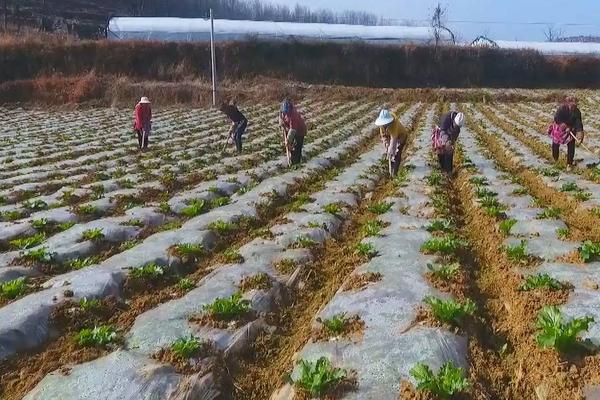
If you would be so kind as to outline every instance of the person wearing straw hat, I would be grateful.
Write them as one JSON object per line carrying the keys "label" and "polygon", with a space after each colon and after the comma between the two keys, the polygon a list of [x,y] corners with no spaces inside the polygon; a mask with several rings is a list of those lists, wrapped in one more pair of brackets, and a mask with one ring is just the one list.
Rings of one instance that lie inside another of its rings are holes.
{"label": "person wearing straw hat", "polygon": [[406,129],[399,120],[397,116],[386,108],[383,108],[374,124],[380,128],[380,136],[384,149],[385,155],[387,156],[388,160],[389,173],[392,178],[396,176],[400,165],[402,151],[406,143],[407,135],[407,131]]}
{"label": "person wearing straw hat", "polygon": [[548,134],[552,139],[552,155],[555,162],[558,162],[560,146],[566,144],[567,146],[567,170],[569,170],[574,166],[575,146],[576,141],[582,145],[584,138],[584,131],[581,113],[577,104],[577,98],[568,95],[557,110],[554,116],[554,122],[550,126],[548,130]]}
{"label": "person wearing straw hat", "polygon": [[290,164],[293,165],[300,164],[302,159],[302,150],[305,136],[307,132],[307,126],[303,118],[291,100],[285,100],[281,106],[279,120],[279,124],[284,129],[285,138],[286,151],[290,153]]}
{"label": "person wearing straw hat", "polygon": [[148,146],[148,139],[150,134],[152,122],[152,117],[151,104],[148,97],[141,97],[139,103],[135,106],[134,117],[134,130],[137,134],[139,149],[144,152]]}

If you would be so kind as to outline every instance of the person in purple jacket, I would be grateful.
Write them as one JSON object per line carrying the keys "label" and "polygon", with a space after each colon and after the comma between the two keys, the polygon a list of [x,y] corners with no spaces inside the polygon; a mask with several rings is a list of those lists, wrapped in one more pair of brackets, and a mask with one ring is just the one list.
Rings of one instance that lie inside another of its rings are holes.
{"label": "person in purple jacket", "polygon": [[434,141],[434,147],[436,150],[441,170],[449,174],[453,172],[453,165],[454,147],[460,133],[461,127],[464,125],[465,119],[464,113],[453,111],[442,116],[440,120],[440,126],[438,131],[433,134],[438,137]]}

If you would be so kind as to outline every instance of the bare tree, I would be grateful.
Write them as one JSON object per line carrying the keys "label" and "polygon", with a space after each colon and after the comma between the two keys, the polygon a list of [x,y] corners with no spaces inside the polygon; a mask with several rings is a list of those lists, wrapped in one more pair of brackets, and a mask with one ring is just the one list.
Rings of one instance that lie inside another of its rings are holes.
{"label": "bare tree", "polygon": [[456,44],[456,39],[454,33],[445,25],[446,17],[446,9],[441,7],[439,2],[434,9],[433,14],[431,18],[431,26],[433,29],[435,44],[436,48],[442,38],[443,31],[449,34],[453,44]]}
{"label": "bare tree", "polygon": [[565,32],[561,29],[554,26],[549,25],[544,29],[544,33],[547,42],[556,42],[561,40]]}

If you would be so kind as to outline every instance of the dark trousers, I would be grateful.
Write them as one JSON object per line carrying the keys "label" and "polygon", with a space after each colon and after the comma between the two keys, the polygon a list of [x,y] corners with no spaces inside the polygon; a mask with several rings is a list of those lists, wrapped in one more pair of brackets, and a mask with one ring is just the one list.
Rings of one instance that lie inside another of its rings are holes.
{"label": "dark trousers", "polygon": [[248,121],[245,119],[239,122],[238,122],[236,126],[233,134],[234,142],[235,142],[237,151],[240,152],[242,151],[242,135],[244,134],[247,127]]}
{"label": "dark trousers", "polygon": [[401,161],[402,153],[406,142],[402,142],[397,144],[397,150],[393,157],[389,159],[389,172],[391,176],[391,177],[395,177],[397,175]]}
{"label": "dark trousers", "polygon": [[302,151],[304,139],[304,135],[300,135],[298,133],[295,137],[294,147],[293,147],[291,155],[291,163],[294,164],[300,164],[302,159]]}
{"label": "dark trousers", "polygon": [[448,152],[446,153],[438,154],[438,160],[440,167],[441,170],[448,173],[451,173],[453,169],[453,152]]}
{"label": "dark trousers", "polygon": [[[567,164],[569,165],[573,165],[574,158],[575,152],[575,141],[573,140],[567,144]],[[552,143],[552,154],[554,161],[558,161],[559,157],[560,144],[554,143]]]}
{"label": "dark trousers", "polygon": [[146,149],[148,146],[148,141],[149,131],[148,131],[141,129],[140,130],[136,130],[136,132],[138,140],[138,144],[140,149]]}

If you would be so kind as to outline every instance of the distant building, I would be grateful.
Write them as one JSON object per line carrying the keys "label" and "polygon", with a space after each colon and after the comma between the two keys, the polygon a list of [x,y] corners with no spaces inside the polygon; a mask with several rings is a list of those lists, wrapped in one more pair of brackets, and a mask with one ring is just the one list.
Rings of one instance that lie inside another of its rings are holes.
{"label": "distant building", "polygon": [[[237,40],[245,40],[250,38],[283,40],[288,39],[336,41],[364,41],[372,43],[403,43],[426,44],[431,42],[433,35],[430,27],[345,25],[341,24],[304,23],[260,21],[214,19],[215,37],[216,41]],[[134,17],[116,17],[109,20],[107,32],[107,38],[117,40],[154,40],[177,41],[204,41],[210,39],[210,20],[194,18]]]}

